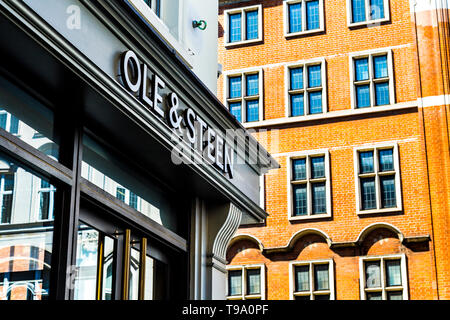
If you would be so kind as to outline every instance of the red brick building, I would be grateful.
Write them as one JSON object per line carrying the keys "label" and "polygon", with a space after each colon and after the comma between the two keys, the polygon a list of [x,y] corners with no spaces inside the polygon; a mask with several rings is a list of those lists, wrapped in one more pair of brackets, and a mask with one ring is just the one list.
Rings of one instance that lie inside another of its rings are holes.
{"label": "red brick building", "polygon": [[450,254],[448,249],[450,228],[449,83],[449,1],[403,0],[293,0],[239,1],[223,0],[219,7],[219,58],[224,70],[218,80],[220,99],[255,135],[281,165],[280,169],[269,172],[265,177],[265,188],[261,192],[262,204],[270,215],[264,225],[247,225],[240,228],[228,247],[228,299],[450,299]]}

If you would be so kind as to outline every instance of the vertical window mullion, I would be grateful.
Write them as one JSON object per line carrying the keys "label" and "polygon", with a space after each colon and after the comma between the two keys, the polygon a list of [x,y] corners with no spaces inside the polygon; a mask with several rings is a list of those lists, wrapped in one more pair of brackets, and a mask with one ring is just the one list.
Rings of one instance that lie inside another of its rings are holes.
{"label": "vertical window mullion", "polygon": [[382,199],[381,194],[381,184],[379,174],[379,162],[378,149],[374,147],[373,151],[374,157],[373,155],[374,163],[375,183],[375,187],[376,199],[377,209],[381,209],[382,207],[382,202],[381,204]]}
{"label": "vertical window mullion", "polygon": [[307,191],[306,189],[307,195],[307,215],[310,216],[311,216],[313,211],[312,196],[312,191],[311,184],[310,180],[312,175],[311,172],[310,157],[309,155],[305,157],[306,165],[306,178],[307,184],[306,182]]}
{"label": "vertical window mullion", "polygon": [[311,300],[315,300],[314,293],[314,283],[313,268],[313,264],[311,263],[309,263],[309,279],[310,285],[309,283],[310,291],[310,298]]}
{"label": "vertical window mullion", "polygon": [[309,77],[308,66],[310,65],[304,64],[303,70],[304,80],[304,107],[303,105],[304,111],[304,115],[309,115]]}
{"label": "vertical window mullion", "polygon": [[368,58],[368,66],[369,78],[370,84],[369,82],[370,98],[370,107],[374,107],[376,103],[375,96],[375,91],[373,78],[374,78],[373,58],[373,56],[372,55],[368,55],[367,60]]}
{"label": "vertical window mullion", "polygon": [[242,267],[242,300],[246,300],[247,290],[247,269],[244,267]]}
{"label": "vertical window mullion", "polygon": [[248,13],[244,10],[242,10],[241,13],[241,41],[243,41],[247,40],[247,31],[246,33],[247,25],[247,18],[246,13]]}
{"label": "vertical window mullion", "polygon": [[385,259],[383,258],[381,258],[380,265],[381,280],[382,292],[382,300],[387,300],[386,287],[386,282],[385,265]]}
{"label": "vertical window mullion", "polygon": [[365,5],[366,17],[366,21],[368,21],[372,20],[371,17],[371,13],[370,0],[365,0]]}
{"label": "vertical window mullion", "polygon": [[307,1],[303,0],[301,2],[301,8],[302,12],[301,13],[302,17],[302,21],[301,32],[306,31],[306,21],[307,17],[306,12],[306,2]]}

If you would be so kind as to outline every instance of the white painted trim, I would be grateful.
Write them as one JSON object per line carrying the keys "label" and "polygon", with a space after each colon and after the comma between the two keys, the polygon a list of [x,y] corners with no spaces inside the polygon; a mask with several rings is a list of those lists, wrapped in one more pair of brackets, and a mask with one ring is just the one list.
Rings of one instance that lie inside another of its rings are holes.
{"label": "white painted trim", "polygon": [[[366,278],[364,264],[365,261],[380,261],[381,285],[382,299],[387,301],[386,291],[388,291],[386,288],[386,275],[384,266],[385,260],[400,259],[401,276],[402,280],[402,286],[398,288],[399,289],[394,291],[402,290],[403,300],[409,300],[408,291],[408,276],[406,259],[406,255],[404,253],[400,254],[378,256],[367,256],[359,258],[360,286],[360,300],[366,300]],[[381,290],[377,290],[378,293]]]}
{"label": "white painted trim", "polygon": [[[226,295],[227,300],[246,300],[259,298],[262,300],[266,300],[265,289],[266,285],[265,274],[265,264],[247,264],[245,265],[230,265],[226,266],[227,273],[226,276],[226,291],[227,297]],[[246,295],[247,289],[247,269],[260,269],[260,279],[261,283],[260,284],[261,293],[258,295]],[[228,271],[232,270],[241,270],[242,280],[241,286],[242,290],[242,294],[237,296],[228,296],[229,290],[229,284]]]}
{"label": "white painted trim", "polygon": [[371,107],[373,108],[348,109],[336,111],[331,111],[321,114],[304,116],[294,117],[290,117],[271,119],[255,122],[248,123],[244,123],[243,126],[248,129],[253,128],[282,125],[289,124],[293,124],[311,121],[329,119],[333,119],[343,117],[355,116],[382,112],[399,110],[417,107],[418,106],[417,101],[412,101],[391,105],[381,106]]}
{"label": "white painted trim", "polygon": [[384,5],[384,11],[385,17],[380,19],[371,20],[370,17],[370,0],[365,0],[366,18],[366,20],[361,22],[353,23],[352,20],[352,0],[346,0],[346,5],[347,11],[346,9],[347,17],[347,25],[349,28],[361,26],[368,26],[368,27],[381,25],[380,24],[380,23],[390,21],[390,9],[389,0],[385,0],[383,1]]}
{"label": "white painted trim", "polygon": [[319,29],[306,30],[306,6],[302,3],[302,31],[298,32],[289,32],[289,11],[288,9],[290,4],[294,4],[302,2],[304,3],[308,1],[305,0],[283,0],[283,23],[284,37],[287,38],[295,37],[301,35],[309,35],[319,33],[325,30],[324,24],[325,26],[324,19],[325,21],[324,14],[324,7],[323,0],[319,0]]}
{"label": "white painted trim", "polygon": [[307,265],[309,266],[310,280],[310,297],[313,297],[314,289],[314,277],[313,266],[321,264],[329,264],[329,290],[330,300],[335,300],[334,274],[334,270],[335,268],[333,259],[324,259],[322,260],[295,261],[289,261],[289,288],[290,300],[295,300],[295,266],[300,266]]}
{"label": "white painted trim", "polygon": [[[366,145],[354,147],[354,166],[355,188],[356,211],[359,216],[362,216],[377,213],[385,213],[398,212],[403,210],[402,203],[401,171],[400,168],[398,143],[388,143],[384,142],[370,145]],[[397,206],[392,208],[381,208],[381,193],[379,179],[379,171],[378,150],[388,148],[393,148],[393,156],[395,177],[396,197],[396,202]],[[359,174],[359,151],[373,150],[374,154],[374,168],[376,199],[377,208],[370,210],[362,210],[361,198],[361,188]]]}
{"label": "white painted trim", "polygon": [[263,209],[265,209],[265,193],[266,189],[265,185],[266,181],[266,177],[265,175],[261,175],[260,178],[260,207]]}
{"label": "white painted trim", "polygon": [[[312,116],[322,115],[328,112],[327,85],[327,66],[325,58],[314,58],[316,59],[302,60],[295,62],[285,64],[284,71],[284,82],[285,86],[284,90],[285,94],[285,118],[308,118]],[[308,101],[307,95],[308,91],[308,82],[307,67],[313,65],[318,65],[319,63],[321,66],[322,98],[322,114],[309,114]],[[297,67],[303,67],[304,93],[304,116],[290,117],[291,106],[289,90],[290,90],[290,69]]]}
{"label": "white painted trim", "polygon": [[[289,221],[293,221],[315,219],[327,218],[332,216],[331,190],[330,167],[330,155],[328,149],[320,149],[316,150],[312,150],[297,152],[293,153],[286,157],[287,179],[287,200],[288,208],[287,213]],[[324,156],[325,176],[326,206],[327,210],[326,214],[322,214],[312,215],[312,196],[310,184],[311,185],[310,158],[314,156]],[[308,214],[304,216],[293,216],[293,204],[292,171],[292,161],[298,158],[306,158],[307,190],[307,198]]]}
{"label": "white painted trim", "polygon": [[[249,44],[254,43],[261,42],[263,38],[263,14],[262,5],[261,4],[239,8],[236,8],[225,10],[223,15],[224,19],[224,33],[223,37],[224,41],[224,47],[228,48],[244,44]],[[241,41],[233,42],[229,42],[229,14],[241,13]],[[258,39],[245,40],[247,28],[246,27],[246,13],[252,11],[258,11]]]}
{"label": "white painted trim", "polygon": [[450,95],[441,95],[437,96],[431,96],[420,98],[417,100],[420,107],[425,107],[440,106],[449,105],[450,103]]}

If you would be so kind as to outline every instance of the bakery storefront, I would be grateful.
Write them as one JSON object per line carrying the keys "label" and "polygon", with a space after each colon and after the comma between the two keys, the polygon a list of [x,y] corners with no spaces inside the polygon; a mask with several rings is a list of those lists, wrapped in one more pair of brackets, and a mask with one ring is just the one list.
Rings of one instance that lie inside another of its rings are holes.
{"label": "bakery storefront", "polygon": [[[259,177],[277,164],[251,137],[247,137],[245,152],[236,152],[236,140],[226,140],[226,130],[244,130],[214,96],[144,21],[140,20],[126,1],[26,0],[0,2],[0,300],[36,300],[53,299],[98,300],[223,299],[225,294],[225,252],[228,242],[240,224],[263,223],[267,215],[259,204]],[[79,9],[84,21],[79,31],[68,28],[66,10],[71,4]]]}

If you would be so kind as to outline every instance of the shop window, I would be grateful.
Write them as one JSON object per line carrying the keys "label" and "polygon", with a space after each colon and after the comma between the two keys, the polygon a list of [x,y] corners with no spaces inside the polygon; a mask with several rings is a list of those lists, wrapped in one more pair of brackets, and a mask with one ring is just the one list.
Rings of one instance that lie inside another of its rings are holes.
{"label": "shop window", "polygon": [[43,145],[52,149],[52,155],[54,159],[59,160],[59,138],[55,129],[54,118],[54,114],[52,110],[48,108],[39,101],[11,82],[0,76],[0,128],[16,136],[34,148],[40,150]]}
{"label": "shop window", "polygon": [[[48,196],[49,201],[40,202],[38,195],[43,190],[39,187],[44,185],[46,189],[56,193],[56,188],[42,177],[38,176],[5,155],[0,154],[0,206],[1,210],[0,237],[0,289],[0,300],[43,300],[49,297],[52,242],[53,232],[54,204]],[[44,220],[39,216],[38,212],[46,215]],[[45,202],[45,207],[41,204]]]}
{"label": "shop window", "polygon": [[334,300],[335,296],[334,289],[334,264],[332,260],[321,260],[319,261],[307,261],[303,262],[297,261],[290,263],[290,275],[291,299],[296,300]]}
{"label": "shop window", "polygon": [[367,257],[360,258],[360,270],[361,300],[408,300],[407,283],[406,260],[405,255],[391,255],[393,256]]}
{"label": "shop window", "polygon": [[252,299],[257,300],[265,300],[265,265],[256,265],[232,266],[227,266],[227,275],[228,279],[227,284],[228,289],[227,298],[229,300],[248,300]]}

